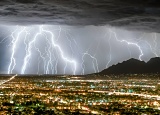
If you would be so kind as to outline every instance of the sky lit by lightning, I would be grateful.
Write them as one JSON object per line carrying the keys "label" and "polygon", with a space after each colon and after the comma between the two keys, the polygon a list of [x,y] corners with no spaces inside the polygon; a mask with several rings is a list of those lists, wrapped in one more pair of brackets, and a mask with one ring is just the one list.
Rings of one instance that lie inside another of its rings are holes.
{"label": "sky lit by lightning", "polygon": [[5,26],[1,25],[0,28],[0,73],[13,74],[74,74],[82,74],[80,75],[99,72],[106,68],[110,67],[111,65],[116,64],[131,58],[135,58],[142,61],[148,61],[151,57],[160,57],[160,49],[159,45],[160,41],[159,39],[160,35],[159,33],[147,33],[139,31],[131,31],[125,30],[121,28],[117,28],[109,26],[86,26],[82,27],[72,26],[44,25],[22,26]]}

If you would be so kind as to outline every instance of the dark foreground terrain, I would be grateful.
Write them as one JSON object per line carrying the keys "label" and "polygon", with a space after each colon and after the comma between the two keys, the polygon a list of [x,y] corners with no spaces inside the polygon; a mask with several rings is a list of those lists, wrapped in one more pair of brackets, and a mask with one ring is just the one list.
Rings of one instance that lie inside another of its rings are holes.
{"label": "dark foreground terrain", "polygon": [[84,76],[51,76],[47,75],[35,76],[31,75],[25,76],[6,76],[4,75],[0,77],[0,114],[18,115],[80,115],[96,114],[103,115],[133,115],[159,115],[160,111],[160,75],[156,74],[145,74],[134,74],[130,75],[120,75],[100,76],[96,75]]}

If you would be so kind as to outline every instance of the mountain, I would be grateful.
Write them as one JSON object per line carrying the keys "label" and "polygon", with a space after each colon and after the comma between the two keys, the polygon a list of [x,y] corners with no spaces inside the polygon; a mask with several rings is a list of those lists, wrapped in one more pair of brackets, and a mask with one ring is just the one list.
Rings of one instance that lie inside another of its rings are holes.
{"label": "mountain", "polygon": [[114,65],[104,70],[97,74],[105,74],[103,75],[108,74],[140,74],[155,73],[160,73],[160,57],[155,57],[157,58],[151,58],[147,63],[143,61],[140,61],[136,59],[132,59],[134,58],[128,60],[121,63],[119,63],[116,65]]}

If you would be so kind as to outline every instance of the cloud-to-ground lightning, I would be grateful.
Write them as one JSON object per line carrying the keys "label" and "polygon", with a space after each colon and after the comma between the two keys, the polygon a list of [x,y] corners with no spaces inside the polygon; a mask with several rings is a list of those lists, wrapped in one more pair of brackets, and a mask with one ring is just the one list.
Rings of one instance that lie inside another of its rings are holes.
{"label": "cloud-to-ground lightning", "polygon": [[14,37],[13,33],[14,35],[14,31],[12,34],[13,35],[11,35],[13,39],[12,40],[13,47],[12,48],[11,60],[8,68],[8,74],[12,73],[13,70],[16,65],[16,59],[14,57],[16,50],[17,42],[19,41],[21,33],[25,30],[25,27],[23,27],[18,33],[17,37]]}
{"label": "cloud-to-ground lightning", "polygon": [[[112,58],[111,51],[112,51],[111,46],[110,39],[111,41],[111,33],[109,33],[108,45],[109,47],[109,61],[107,61],[106,67],[107,69],[110,63]],[[106,38],[106,35],[105,36]]]}
{"label": "cloud-to-ground lightning", "polygon": [[54,48],[55,47],[58,49],[62,59],[67,63],[70,63],[74,65],[74,69],[73,74],[75,75],[76,74],[77,62],[75,60],[67,58],[68,57],[65,57],[64,53],[61,47],[59,46],[61,45],[56,44],[54,40],[54,35],[51,31],[47,30],[46,31],[43,27],[42,30],[43,31],[50,34],[51,36],[51,42]]}
{"label": "cloud-to-ground lightning", "polygon": [[[108,27],[106,32],[106,26],[102,32],[95,30],[98,34],[97,39],[94,35],[92,39],[86,39],[90,35],[87,34],[82,35],[80,32],[79,36],[77,35],[78,31],[72,31],[72,28],[60,26],[51,26],[43,25],[45,26],[39,25],[35,26],[15,26],[10,32],[10,34],[5,37],[1,38],[0,43],[5,45],[9,43],[7,49],[10,49],[10,55],[6,72],[9,74],[19,73],[24,74],[32,73],[41,74],[80,74],[84,75],[90,72],[96,73],[122,60],[122,58],[126,58],[124,60],[131,58],[137,58],[142,61],[142,60],[146,60],[152,57],[159,57],[160,50],[158,44],[158,33],[152,33],[148,34],[140,32],[137,36],[129,36],[121,31],[112,28]],[[118,60],[120,54],[121,60]],[[148,54],[149,58],[145,58]],[[81,41],[80,38],[82,37],[84,37]],[[71,32],[77,32],[76,34]],[[120,50],[123,53],[119,53]],[[87,36],[85,39],[85,35]],[[123,33],[117,33],[121,32]]]}
{"label": "cloud-to-ground lightning", "polygon": [[82,61],[83,59],[82,63],[81,67],[82,65],[82,75],[84,75],[84,71],[85,67],[84,62],[84,58],[87,54],[92,60],[92,65],[95,73],[98,72],[99,72],[98,63],[97,59],[93,56],[87,52],[85,52],[84,54],[83,52]]}
{"label": "cloud-to-ground lightning", "polygon": [[[16,60],[14,56],[15,56],[16,50],[17,45],[18,47],[18,42],[22,40],[24,40],[25,48],[25,54],[22,66],[21,73],[21,74],[25,74],[25,72],[29,63],[30,63],[30,59],[32,58],[33,50],[34,49],[38,52],[41,59],[43,60],[45,72],[44,73],[46,74],[53,73],[53,62],[56,60],[56,63],[55,65],[57,65],[57,61],[59,60],[55,59],[55,56],[52,56],[52,54],[55,55],[55,54],[60,55],[56,57],[56,58],[60,58],[61,57],[64,62],[64,63],[68,64],[67,63],[71,64],[74,68],[73,70],[73,74],[76,74],[77,64],[76,60],[66,57],[64,52],[60,45],[56,43],[56,38],[55,40],[54,33],[51,31],[46,29],[45,30],[43,26],[39,26],[39,32],[38,30],[32,39],[29,38],[28,40],[28,35],[31,34],[27,29],[26,27],[21,27],[20,31],[19,28],[11,34],[12,38],[12,50],[9,67],[8,68],[8,74],[14,73],[13,72],[13,71],[16,65]],[[46,40],[47,47],[46,45],[45,48],[45,53],[42,52],[36,45],[36,44],[40,39],[39,37]],[[18,33],[16,38],[14,34],[17,32]],[[54,50],[55,51],[56,49],[56,52],[52,52],[54,48]],[[22,36],[22,34],[23,33],[26,35]],[[56,72],[54,73],[57,73],[57,69]],[[49,71],[51,70],[52,72]],[[65,67],[66,69],[66,66]]]}
{"label": "cloud-to-ground lightning", "polygon": [[140,61],[142,61],[142,57],[144,54],[143,55],[143,50],[142,50],[140,45],[139,44],[135,42],[131,42],[123,39],[122,40],[118,39],[116,32],[115,32],[110,29],[109,31],[112,33],[113,33],[114,37],[115,37],[116,41],[123,43],[123,42],[129,45],[133,45],[133,46],[137,47],[140,53],[139,58]]}
{"label": "cloud-to-ground lightning", "polygon": [[152,53],[157,57],[159,57],[157,51],[158,50],[157,47],[157,41],[156,43],[157,38],[156,33],[152,33],[154,34],[151,34],[151,38],[153,38],[153,42],[154,46],[150,45],[152,44],[148,42],[149,41],[143,40],[141,39],[143,38],[145,34],[143,34],[143,36],[138,39],[139,44],[141,42],[146,43],[146,46],[147,44],[149,48],[145,48],[148,49],[152,52],[150,53]]}
{"label": "cloud-to-ground lightning", "polygon": [[155,37],[153,37],[154,41],[153,39],[154,43],[154,47],[153,50],[155,51],[153,51],[157,58],[158,57],[159,57],[157,53],[156,54],[157,50],[156,52],[157,48],[157,40],[156,42],[157,38],[157,34],[155,32],[153,36]]}
{"label": "cloud-to-ground lightning", "polygon": [[98,44],[97,45],[97,46],[95,50],[95,54],[93,55],[89,53],[89,49],[90,50],[93,43],[94,42],[91,43],[87,50],[83,53],[82,54],[82,61],[81,66],[82,70],[81,75],[84,75],[85,73],[85,63],[84,65],[85,59],[84,60],[85,56],[89,56],[92,62],[92,66],[94,71],[94,73],[99,72],[99,67],[97,58],[95,56],[100,43],[100,40]]}

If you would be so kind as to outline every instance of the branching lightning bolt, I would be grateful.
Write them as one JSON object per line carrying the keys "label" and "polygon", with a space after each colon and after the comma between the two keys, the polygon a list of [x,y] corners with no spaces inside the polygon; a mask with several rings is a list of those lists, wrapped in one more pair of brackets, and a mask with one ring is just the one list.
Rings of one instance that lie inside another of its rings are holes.
{"label": "branching lightning bolt", "polygon": [[58,49],[60,54],[62,58],[65,62],[70,63],[74,65],[74,69],[73,74],[75,75],[76,74],[77,62],[74,60],[68,59],[70,58],[65,57],[64,53],[62,49],[59,45],[55,43],[54,38],[54,34],[50,31],[43,29],[43,28],[42,26],[42,31],[43,31],[50,34],[51,36],[51,41],[52,45]]}
{"label": "branching lightning bolt", "polygon": [[[27,36],[31,33],[28,31],[27,31],[26,27],[22,27],[20,31],[17,30],[20,28],[16,27],[18,28],[11,34],[12,40],[11,44],[12,46],[12,50],[9,67],[8,68],[8,74],[11,74],[13,71],[16,65],[16,60],[14,56],[15,56],[16,50],[17,45],[20,40],[24,40],[25,48],[25,55],[21,71],[21,74],[24,74],[26,70],[29,63],[30,63],[30,59],[32,58],[32,50],[34,49],[38,52],[41,59],[43,60],[44,64],[45,74],[49,74],[51,69],[52,73],[54,72],[53,68],[54,70],[55,68],[55,73],[57,73],[57,69],[56,67],[58,63],[58,61],[59,55],[57,58],[54,56],[52,56],[52,53],[54,47],[56,50],[56,52],[53,52],[53,54],[55,54],[60,55],[60,56],[64,61],[65,63],[69,63],[73,65],[74,66],[73,73],[74,74],[76,74],[77,64],[77,62],[76,61],[65,56],[64,52],[61,47],[61,46],[57,44],[54,38],[54,36],[53,32],[45,29],[44,28],[43,26],[39,26],[39,32],[37,32],[33,38],[34,39],[28,40]],[[42,38],[47,41],[47,47],[45,47],[45,54],[41,52],[39,48],[36,46],[36,42],[40,39],[37,38],[40,36],[46,36]],[[25,33],[25,35],[24,39],[21,38],[21,34],[24,33]],[[55,67],[53,66],[53,62],[54,62],[56,61]],[[18,31],[16,38],[14,34]],[[5,40],[3,39],[1,42],[2,42]],[[39,65],[39,61],[38,62],[38,66],[40,66]],[[39,72],[39,68],[40,67],[38,67],[38,70]],[[60,37],[60,32],[59,35]],[[61,32],[61,29],[60,30]]]}
{"label": "branching lightning bolt", "polygon": [[[91,45],[86,51],[86,52],[82,54],[82,64],[81,65],[82,69],[82,73],[80,74],[84,75],[85,71],[85,66],[84,62],[85,62],[84,58],[87,54],[92,60],[92,63],[95,74],[97,72],[99,72],[99,68],[98,61],[95,57],[96,52],[94,55],[94,56],[88,53],[91,47]],[[96,50],[97,50],[99,44],[98,43]]]}
{"label": "branching lightning bolt", "polygon": [[16,51],[16,47],[19,40],[21,33],[26,29],[24,26],[18,34],[16,38],[15,38],[13,34],[14,34],[14,31],[11,35],[13,39],[12,40],[13,47],[12,45],[12,51],[11,58],[10,61],[11,59],[8,69],[8,74],[12,73],[13,70],[16,65],[16,61],[14,57]]}
{"label": "branching lightning bolt", "polygon": [[[24,57],[23,59],[23,63],[21,64],[21,68],[20,73],[25,75],[28,71],[30,64],[32,64],[33,60],[35,55],[38,56],[37,60],[34,60],[37,64],[35,70],[37,70],[37,74],[40,74],[42,72],[45,74],[58,74],[59,72],[59,68],[60,68],[59,64],[63,63],[63,69],[62,67],[63,74],[66,74],[68,70],[70,66],[70,72],[72,72],[72,74],[77,74],[78,70],[79,67],[80,69],[79,73],[80,71],[83,76],[87,71],[86,70],[86,63],[84,62],[87,62],[86,57],[91,61],[91,65],[92,71],[96,73],[99,72],[100,64],[101,60],[98,60],[98,56],[102,56],[100,55],[96,55],[102,52],[97,53],[97,49],[99,49],[100,40],[96,47],[92,48],[93,44],[91,43],[88,49],[79,48],[80,44],[76,41],[75,36],[71,36],[73,35],[66,29],[62,29],[60,25],[58,29],[56,29],[51,31],[49,27],[47,26],[35,26],[39,28],[33,33],[31,30],[34,28],[30,27],[23,27],[17,26],[15,30],[8,36],[4,38],[0,41],[0,43],[8,42],[8,38],[11,38],[9,46],[10,46],[11,50],[10,62],[7,70],[8,74],[12,74],[17,68],[16,68],[19,64],[17,59],[16,59],[20,43],[24,44],[24,47],[21,49],[24,50],[25,54],[22,53]],[[145,49],[149,49],[149,50],[153,56],[154,53],[154,56],[159,57],[158,41],[156,33],[153,33],[152,36],[153,39],[152,42],[147,41],[147,39],[141,39],[144,37],[145,33],[138,39],[122,39],[118,38],[118,34],[114,31],[112,29],[108,28],[107,32],[108,34],[107,35],[105,31],[105,34],[106,45],[108,49],[106,54],[102,53],[107,56],[107,60],[105,64],[106,68],[108,68],[113,60],[113,54],[112,52],[114,49],[112,45],[112,40],[116,43],[122,43],[126,44],[128,50],[127,53],[129,52],[129,58],[131,58],[133,54],[132,53],[131,46],[133,46],[138,52],[138,59],[142,61],[142,57],[144,56],[145,50]],[[66,42],[67,46],[68,45],[66,49],[70,52],[70,56],[66,55],[65,50],[60,43],[62,35],[65,38]],[[43,46],[40,46],[40,44],[43,40]],[[93,40],[94,44],[98,41]],[[107,40],[106,38],[107,36],[108,38]],[[76,60],[74,59],[79,58]],[[79,65],[80,67],[77,66]]]}
{"label": "branching lightning bolt", "polygon": [[[108,68],[109,64],[110,63],[112,58],[111,51],[112,51],[111,46],[110,39],[111,41],[111,33],[109,33],[109,37],[108,41],[109,47],[109,60],[106,65],[106,68]],[[106,35],[105,34],[105,36],[106,36]]]}
{"label": "branching lightning bolt", "polygon": [[140,51],[139,60],[142,61],[142,56],[144,55],[142,50],[139,44],[138,46],[138,43],[130,42],[126,40],[119,40],[117,36],[116,32],[115,32],[110,29],[110,32],[114,34],[114,36],[116,39],[116,41],[121,42],[127,43],[128,45],[132,45],[137,47],[139,50]]}

